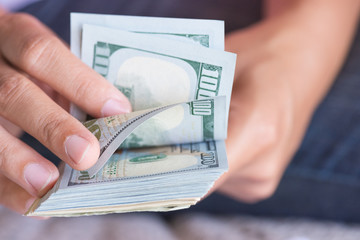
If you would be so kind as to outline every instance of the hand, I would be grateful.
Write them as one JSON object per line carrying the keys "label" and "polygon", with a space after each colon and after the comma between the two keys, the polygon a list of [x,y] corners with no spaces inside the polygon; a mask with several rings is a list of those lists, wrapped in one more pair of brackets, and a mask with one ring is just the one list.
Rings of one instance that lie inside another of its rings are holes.
{"label": "hand", "polygon": [[[276,52],[272,52],[272,49],[267,49],[263,43],[254,43],[255,39],[248,39],[247,33],[240,32],[227,36],[226,43],[229,48],[241,42],[250,50],[241,49],[245,52],[239,52],[238,66],[244,64],[236,78],[234,86],[230,109],[228,138],[226,142],[229,164],[228,179],[218,190],[239,200],[247,202],[254,202],[270,197],[275,190],[286,166],[297,148],[302,138],[313,109],[312,105],[299,106],[298,101],[290,83],[290,79],[306,77],[301,73],[308,70],[302,63],[302,58],[296,50],[292,51],[276,48]],[[257,55],[253,62],[241,62],[250,60],[246,54]]]}
{"label": "hand", "polygon": [[[4,126],[10,123],[16,125],[36,138],[60,158],[74,168],[78,170],[83,170],[92,166],[96,161],[99,155],[99,145],[97,140],[80,122],[75,119],[65,110],[60,106],[68,106],[68,101],[72,101],[94,117],[99,117],[122,113],[131,111],[130,103],[116,88],[70,53],[66,46],[49,30],[33,17],[23,14],[10,14],[0,10],[0,115],[8,121],[2,119],[0,123]],[[50,189],[59,176],[56,166],[41,156],[35,151],[8,132],[4,127],[0,126],[0,204],[1,204],[23,214],[36,198],[40,197]]]}
{"label": "hand", "polygon": [[[256,202],[272,195],[276,188],[290,160],[300,144],[314,110],[330,86],[341,66],[349,46],[356,24],[360,2],[354,0],[352,5],[348,5],[336,0],[328,1],[313,1],[295,0],[288,4],[290,10],[282,9],[283,13],[278,16],[265,20],[247,29],[234,32],[226,37],[226,50],[238,54],[235,80],[230,109],[228,138],[226,142],[229,164],[229,172],[219,180],[214,188],[236,199],[247,202]],[[335,27],[331,28],[324,28],[325,25]]]}

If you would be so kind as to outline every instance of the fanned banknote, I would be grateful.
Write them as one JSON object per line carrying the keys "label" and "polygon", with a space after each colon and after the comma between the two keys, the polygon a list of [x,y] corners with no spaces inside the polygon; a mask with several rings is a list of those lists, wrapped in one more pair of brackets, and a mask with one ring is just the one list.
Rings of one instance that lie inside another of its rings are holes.
{"label": "fanned banknote", "polygon": [[60,168],[61,175],[57,183],[46,195],[31,206],[26,215],[33,216],[75,216],[140,211],[168,211],[186,208],[196,203],[207,193],[213,184],[228,168],[224,142],[226,138],[229,107],[235,64],[235,54],[222,51],[224,39],[224,26],[222,21],[123,16],[73,13],[71,17],[71,48],[74,54],[113,84],[128,97],[134,110],[132,113],[97,119],[92,119],[74,105],[70,112],[81,121],[87,120],[83,123],[99,140],[101,150],[99,159],[95,165],[86,171],[76,171],[64,163]]}

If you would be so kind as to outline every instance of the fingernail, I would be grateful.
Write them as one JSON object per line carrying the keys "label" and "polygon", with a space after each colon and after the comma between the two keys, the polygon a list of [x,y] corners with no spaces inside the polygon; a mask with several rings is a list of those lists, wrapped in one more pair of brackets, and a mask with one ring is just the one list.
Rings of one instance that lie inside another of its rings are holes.
{"label": "fingernail", "polygon": [[103,117],[116,115],[119,114],[127,113],[131,112],[131,106],[126,102],[122,102],[118,100],[114,99],[109,99],[103,106],[102,110],[101,111]]}
{"label": "fingernail", "polygon": [[83,159],[84,159],[87,153],[90,148],[90,142],[83,138],[76,135],[72,135],[68,137],[67,137],[65,141],[65,151],[69,158],[76,164],[77,164],[81,163]]}
{"label": "fingernail", "polygon": [[52,178],[52,173],[46,168],[39,164],[29,164],[25,167],[24,172],[24,177],[27,182],[34,187],[37,191],[41,192],[50,182]]}

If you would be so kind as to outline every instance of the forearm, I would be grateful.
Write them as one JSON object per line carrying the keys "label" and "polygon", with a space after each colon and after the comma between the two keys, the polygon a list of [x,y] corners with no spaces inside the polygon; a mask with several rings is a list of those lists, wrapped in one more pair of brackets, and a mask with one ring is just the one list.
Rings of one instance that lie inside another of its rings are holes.
{"label": "forearm", "polygon": [[[329,87],[339,71],[346,56],[354,34],[357,25],[360,9],[360,0],[291,0],[265,0],[265,6],[264,13],[266,21],[273,21],[287,29],[282,37],[288,41],[288,48],[296,48],[303,53],[299,55],[302,59],[304,70],[302,78],[294,78],[293,85],[294,93],[299,94],[299,98],[306,96],[312,104],[317,104]],[[285,41],[282,38],[281,45]]]}
{"label": "forearm", "polygon": [[[341,67],[350,45],[356,28],[360,9],[360,0],[272,0],[266,0],[265,5],[265,18],[260,22],[246,29],[237,31],[228,35],[226,39],[226,50],[238,53],[236,72],[235,77],[237,81],[244,77],[243,75],[248,73],[261,75],[261,66],[274,57],[283,62],[283,68],[286,84],[290,85],[291,93],[295,102],[294,106],[301,111],[306,110],[306,115],[310,115],[331,85]],[[275,76],[269,76],[263,81],[273,81],[275,86],[280,80]]]}

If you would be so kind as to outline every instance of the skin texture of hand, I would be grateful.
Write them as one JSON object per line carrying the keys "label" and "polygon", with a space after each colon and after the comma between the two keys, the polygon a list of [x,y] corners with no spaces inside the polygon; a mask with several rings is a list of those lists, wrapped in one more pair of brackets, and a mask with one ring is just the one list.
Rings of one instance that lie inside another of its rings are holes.
{"label": "skin texture of hand", "polygon": [[77,170],[83,170],[92,166],[97,160],[99,153],[99,145],[97,139],[78,121],[65,110],[70,100],[95,117],[107,116],[131,111],[130,103],[116,88],[70,53],[67,47],[49,30],[34,18],[28,15],[7,13],[0,9],[0,117],[0,184],[0,204],[23,214],[36,198],[40,197],[49,190],[56,181],[59,175],[57,167],[14,136],[19,133],[15,125],[32,135],[64,161]]}
{"label": "skin texture of hand", "polygon": [[268,0],[267,17],[261,22],[244,30],[233,32],[226,37],[226,50],[238,54],[235,80],[230,109],[228,138],[226,143],[229,163],[229,172],[222,177],[216,184],[214,188],[238,200],[251,203],[267,198],[273,194],[290,160],[299,146],[314,110],[325,94],[333,81],[344,60],[355,29],[359,11],[359,0],[345,2],[338,0],[296,0],[290,1],[284,0]]}

